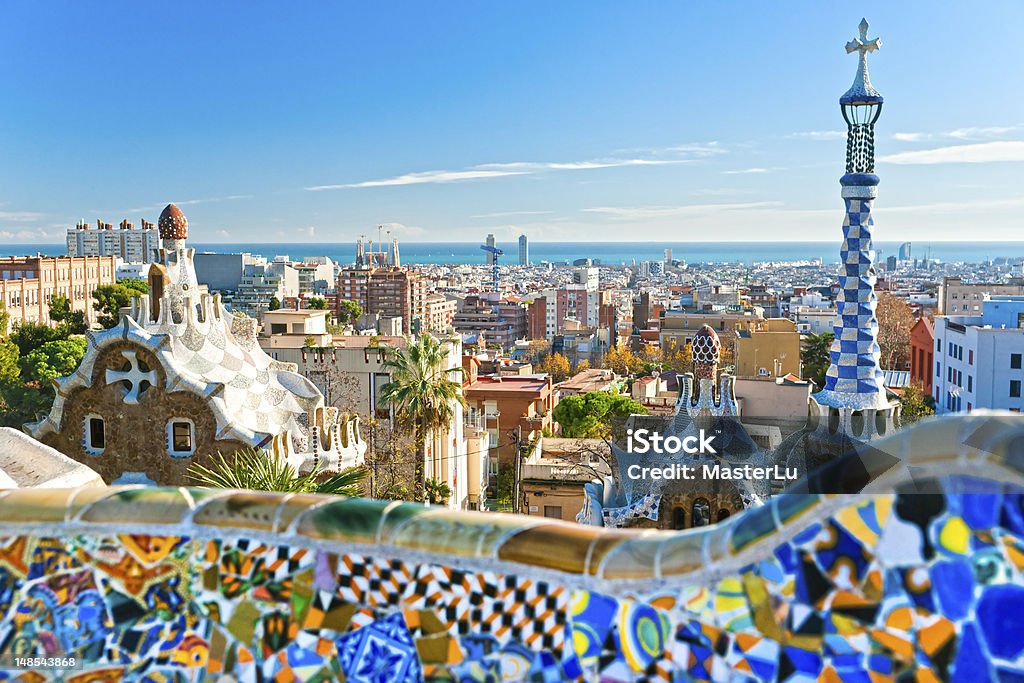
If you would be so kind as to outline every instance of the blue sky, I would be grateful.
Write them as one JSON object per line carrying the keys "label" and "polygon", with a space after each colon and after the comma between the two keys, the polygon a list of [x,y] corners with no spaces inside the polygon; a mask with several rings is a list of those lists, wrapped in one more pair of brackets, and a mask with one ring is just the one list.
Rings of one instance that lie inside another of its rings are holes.
{"label": "blue sky", "polygon": [[0,4],[0,242],[59,242],[75,220],[155,220],[162,205],[175,200],[190,219],[192,239],[200,242],[349,241],[383,222],[408,241],[474,241],[493,231],[504,242],[523,232],[535,240],[839,240],[842,213],[838,181],[843,169],[844,141],[837,99],[852,82],[857,60],[842,49],[865,14],[884,47],[870,57],[872,81],[887,98],[878,129],[880,197],[876,205],[877,237],[884,240],[1020,239],[1024,201],[1024,91],[1019,86],[1019,37],[1024,31],[1024,2],[700,3],[665,2],[223,3],[39,2],[8,0]]}

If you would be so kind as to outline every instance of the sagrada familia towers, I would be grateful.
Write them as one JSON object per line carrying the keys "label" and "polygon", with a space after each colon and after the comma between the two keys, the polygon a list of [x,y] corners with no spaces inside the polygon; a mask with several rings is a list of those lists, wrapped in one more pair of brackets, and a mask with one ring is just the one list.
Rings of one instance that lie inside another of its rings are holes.
{"label": "sagrada familia towers", "polygon": [[336,471],[361,463],[367,445],[360,439],[357,421],[326,405],[322,393],[291,364],[272,359],[257,344],[255,319],[236,316],[221,303],[220,296],[201,292],[194,266],[194,249],[187,248],[188,221],[179,208],[171,203],[160,215],[161,262],[152,265],[148,276],[149,296],[137,296],[113,329],[88,333],[88,349],[74,374],[55,381],[56,398],[48,416],[25,427],[32,436],[96,470],[108,482],[185,485],[190,463],[205,462],[217,451],[229,458],[236,451],[255,447],[283,458],[300,471]]}

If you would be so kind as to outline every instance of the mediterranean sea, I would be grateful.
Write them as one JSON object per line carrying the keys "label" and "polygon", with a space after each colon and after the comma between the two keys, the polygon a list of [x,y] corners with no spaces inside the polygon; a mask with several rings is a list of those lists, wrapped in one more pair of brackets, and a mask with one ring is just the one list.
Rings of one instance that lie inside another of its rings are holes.
{"label": "mediterranean sea", "polygon": [[[741,263],[809,261],[820,258],[823,263],[838,263],[841,241],[789,242],[530,242],[529,257],[532,265],[546,261],[558,264],[571,263],[575,260],[589,258],[606,265],[626,265],[646,260],[663,260],[665,249],[672,249],[672,258],[691,263]],[[355,256],[355,242],[339,243],[294,242],[290,243],[189,243],[198,250],[226,253],[248,252],[271,258],[283,254],[296,261],[308,256],[327,256],[339,263],[352,263]],[[1024,242],[913,242],[911,256],[917,259],[928,258],[944,262],[983,262],[1000,258],[1024,260]],[[399,243],[402,264],[484,264],[486,255],[475,242],[403,242]],[[0,244],[0,257],[32,255],[66,255],[66,248],[60,244],[9,244]],[[518,264],[518,243],[497,243],[505,253],[500,262],[504,265]],[[900,242],[877,242],[878,261],[898,253]]]}

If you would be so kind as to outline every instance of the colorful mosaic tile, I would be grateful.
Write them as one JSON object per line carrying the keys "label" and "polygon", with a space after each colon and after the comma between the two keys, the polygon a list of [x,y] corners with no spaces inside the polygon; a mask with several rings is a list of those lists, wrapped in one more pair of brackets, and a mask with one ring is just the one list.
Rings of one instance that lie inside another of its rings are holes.
{"label": "colorful mosaic tile", "polygon": [[[165,537],[137,533],[132,517],[145,517],[148,496],[163,506],[168,493],[155,488],[134,496],[95,496],[104,509],[103,522],[76,521],[73,532],[49,522],[48,533],[19,533],[23,510],[9,523],[5,512],[18,506],[19,490],[0,499],[0,662],[11,665],[17,657],[75,657],[81,664],[72,671],[25,667],[0,673],[0,681],[402,681],[602,680],[607,681],[836,681],[1015,680],[1024,675],[1024,482],[1015,466],[992,471],[997,460],[986,456],[961,466],[940,458],[927,477],[917,473],[912,487],[893,479],[892,494],[820,497],[798,506],[790,495],[771,500],[758,514],[780,520],[781,526],[744,523],[742,514],[708,530],[643,535],[653,546],[648,576],[626,580],[595,577],[583,558],[580,573],[553,571],[549,559],[530,564],[537,551],[511,552],[516,534],[538,528],[536,520],[510,517],[477,558],[405,553],[399,545],[366,546],[367,530],[388,528],[400,539],[402,526],[423,517],[414,510],[384,506],[360,516],[350,538],[342,517],[333,517],[328,529],[313,496],[305,513],[286,502],[302,533],[260,535],[222,519],[210,527],[193,520],[208,499],[197,494],[179,525],[167,519]],[[596,531],[588,558],[638,538],[634,533]],[[493,526],[484,515],[450,515],[450,524]],[[543,536],[552,539],[565,527],[578,551],[578,528],[552,523]],[[272,494],[259,494],[268,510],[285,502]],[[695,562],[671,556],[683,547],[699,557]]]}

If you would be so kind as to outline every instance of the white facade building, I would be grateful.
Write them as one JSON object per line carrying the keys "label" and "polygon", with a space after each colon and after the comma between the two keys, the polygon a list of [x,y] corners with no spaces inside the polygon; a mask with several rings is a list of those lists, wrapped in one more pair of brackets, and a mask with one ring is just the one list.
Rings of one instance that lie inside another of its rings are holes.
{"label": "white facade building", "polygon": [[153,224],[143,221],[143,229],[137,229],[125,219],[116,230],[111,224],[98,221],[95,228],[83,221],[67,230],[66,243],[69,256],[104,256],[113,255],[128,263],[150,263],[159,260],[160,239],[157,228]]}
{"label": "white facade building", "polygon": [[1020,411],[1024,405],[1024,296],[996,295],[983,300],[981,316],[936,316],[935,321],[935,360],[933,388],[937,414],[965,412],[981,408]]}

